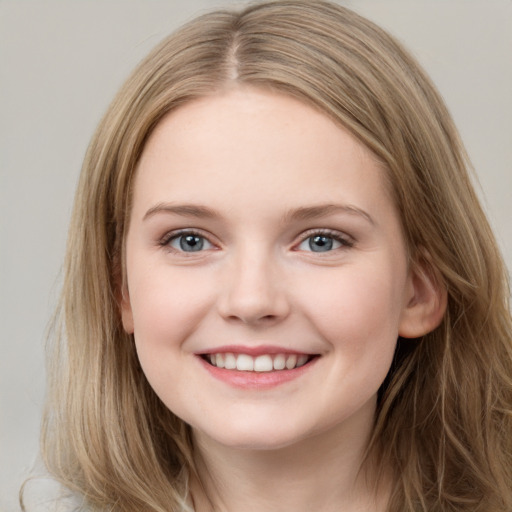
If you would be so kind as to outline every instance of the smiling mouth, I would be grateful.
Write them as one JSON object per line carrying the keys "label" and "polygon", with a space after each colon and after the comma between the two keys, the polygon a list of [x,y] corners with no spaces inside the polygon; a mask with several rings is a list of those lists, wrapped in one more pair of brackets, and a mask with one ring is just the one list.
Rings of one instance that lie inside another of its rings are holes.
{"label": "smiling mouth", "polygon": [[241,353],[237,354],[233,353],[212,353],[200,356],[208,363],[217,368],[249,372],[268,372],[292,370],[304,366],[309,363],[318,356],[317,355],[297,354],[266,354],[255,356]]}

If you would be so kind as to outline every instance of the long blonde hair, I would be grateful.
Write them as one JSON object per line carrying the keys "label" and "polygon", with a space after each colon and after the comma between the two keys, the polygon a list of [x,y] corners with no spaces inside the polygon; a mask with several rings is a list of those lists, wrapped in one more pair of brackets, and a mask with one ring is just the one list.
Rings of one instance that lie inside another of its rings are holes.
{"label": "long blonde hair", "polygon": [[370,449],[382,466],[391,467],[395,473],[389,511],[502,511],[512,511],[512,332],[506,272],[497,246],[467,174],[468,160],[452,121],[438,93],[419,66],[395,40],[377,26],[345,8],[322,1],[283,0],[252,5],[239,12],[218,11],[196,19],[161,43],[137,68],[116,97],[101,122],[85,157],[70,228],[62,298],[57,318],[54,349],[49,354],[49,393],[42,434],[43,457],[51,473],[65,486],[83,497],[89,510],[170,512],[185,508],[188,476],[195,472],[189,428],[159,401],[141,371],[131,337],[121,328],[119,297],[124,276],[123,253],[134,173],[146,140],[163,116],[187,102],[239,83],[266,88],[297,97],[328,115],[362,141],[385,163],[412,260],[429,266],[448,292],[448,307],[443,322],[435,331],[417,340],[398,340],[395,361],[381,390]]}

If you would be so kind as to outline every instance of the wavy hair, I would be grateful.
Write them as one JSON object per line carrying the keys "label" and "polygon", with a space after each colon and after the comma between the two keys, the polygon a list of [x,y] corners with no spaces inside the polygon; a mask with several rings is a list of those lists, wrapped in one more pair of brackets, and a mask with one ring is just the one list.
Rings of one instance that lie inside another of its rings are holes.
{"label": "wavy hair", "polygon": [[512,332],[507,274],[491,230],[470,182],[468,159],[451,118],[438,92],[413,58],[388,33],[348,9],[324,1],[282,0],[253,4],[239,11],[219,11],[200,16],[163,41],[134,71],[108,109],[93,138],[84,161],[69,232],[63,289],[48,361],[49,392],[42,433],[42,452],[49,471],[66,487],[82,496],[89,510],[164,512],[186,509],[187,478],[195,472],[190,429],[160,402],[142,373],[131,337],[123,331],[118,302],[124,275],[124,249],[134,175],[147,138],[161,119],[180,105],[240,84],[282,92],[310,104],[350,131],[385,164],[411,260],[428,266],[448,293],[447,311],[439,328],[419,339],[398,341],[394,363],[380,391],[373,435],[369,449],[382,466],[393,468],[395,474],[388,510],[394,512],[510,512],[512,508]]}

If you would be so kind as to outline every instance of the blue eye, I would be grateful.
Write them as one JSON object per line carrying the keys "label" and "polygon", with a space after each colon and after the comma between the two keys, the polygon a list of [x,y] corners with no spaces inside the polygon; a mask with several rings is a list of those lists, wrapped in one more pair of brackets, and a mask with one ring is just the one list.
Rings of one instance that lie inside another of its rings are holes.
{"label": "blue eye", "polygon": [[172,238],[167,244],[177,251],[184,252],[198,252],[206,249],[210,249],[212,245],[207,239],[202,236],[192,233],[184,233],[179,235]]}
{"label": "blue eye", "polygon": [[328,252],[344,246],[351,246],[350,242],[343,240],[340,236],[336,236],[323,233],[318,233],[304,239],[297,248],[300,250],[314,252]]}

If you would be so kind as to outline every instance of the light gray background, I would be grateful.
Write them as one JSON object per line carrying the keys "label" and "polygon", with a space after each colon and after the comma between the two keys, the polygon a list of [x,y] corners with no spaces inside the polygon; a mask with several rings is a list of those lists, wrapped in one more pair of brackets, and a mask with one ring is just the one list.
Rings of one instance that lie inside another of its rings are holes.
{"label": "light gray background", "polygon": [[[0,309],[1,313],[0,406],[0,511],[18,511],[16,503],[17,488],[27,473],[38,451],[38,431],[44,392],[43,346],[45,329],[52,312],[60,285],[59,272],[64,252],[67,224],[78,174],[88,141],[103,111],[130,70],[157,42],[174,28],[198,13],[216,6],[245,2],[194,0],[56,1],[0,0]],[[508,267],[512,269],[512,150],[512,0],[348,0],[343,3],[385,26],[408,46],[430,73],[446,100],[469,151],[481,184],[481,195],[505,255]]]}

